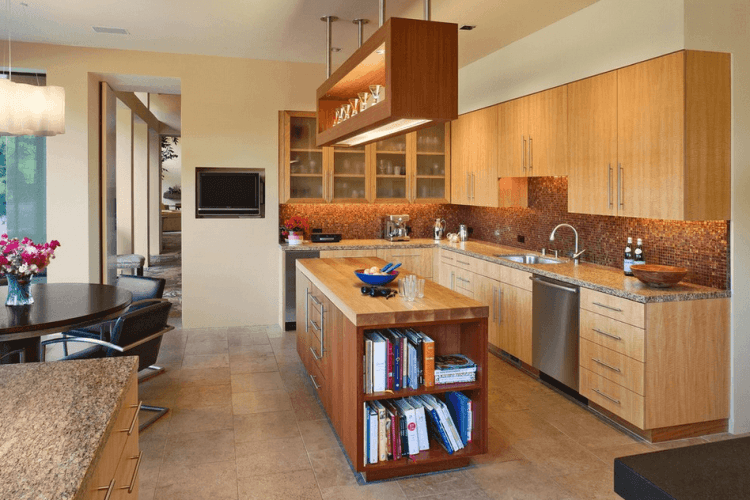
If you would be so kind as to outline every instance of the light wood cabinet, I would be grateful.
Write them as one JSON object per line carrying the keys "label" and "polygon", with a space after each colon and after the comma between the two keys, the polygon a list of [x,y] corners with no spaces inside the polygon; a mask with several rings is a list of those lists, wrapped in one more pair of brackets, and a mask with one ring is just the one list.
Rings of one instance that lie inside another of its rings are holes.
{"label": "light wood cabinet", "polygon": [[503,103],[498,106],[499,139],[498,144],[498,177],[541,176],[567,175],[567,86],[562,86]]}
{"label": "light wood cabinet", "polygon": [[433,275],[433,255],[434,249],[430,248],[410,248],[392,249],[377,249],[376,256],[386,261],[395,263],[399,262],[402,263],[401,269],[409,273],[413,273],[428,279],[432,279]]}
{"label": "light wood cabinet", "polygon": [[499,331],[498,336],[499,343],[497,347],[516,357],[525,363],[531,366],[532,358],[532,332],[531,328],[532,312],[532,292],[503,282],[500,286],[499,292],[498,327]]}
{"label": "light wood cabinet", "polygon": [[724,220],[730,218],[731,71],[729,54],[692,51],[680,51],[588,79],[569,84],[569,211],[573,212],[675,220]]}
{"label": "light wood cabinet", "polygon": [[497,166],[497,139],[498,132],[497,105],[461,115],[452,123],[451,134],[451,164],[452,168],[451,191],[451,203],[456,204],[493,207],[498,207]]}
{"label": "light wood cabinet", "polygon": [[325,166],[328,155],[324,149],[315,147],[315,138],[316,122],[315,113],[311,112],[279,111],[279,202],[284,203],[322,203],[328,201],[329,180],[330,176]]}

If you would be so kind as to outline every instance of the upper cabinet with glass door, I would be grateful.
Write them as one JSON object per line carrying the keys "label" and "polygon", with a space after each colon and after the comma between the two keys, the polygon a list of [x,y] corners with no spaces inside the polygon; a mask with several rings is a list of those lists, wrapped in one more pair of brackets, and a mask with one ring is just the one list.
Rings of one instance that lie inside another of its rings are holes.
{"label": "upper cabinet with glass door", "polygon": [[329,158],[327,163],[332,166],[329,175],[330,182],[328,201],[340,203],[359,203],[368,201],[367,184],[367,162],[365,146],[346,148],[334,147],[332,148],[323,148],[328,151]]}
{"label": "upper cabinet with glass door", "polygon": [[315,130],[316,124],[315,113],[309,112],[301,112],[281,111],[280,116],[280,165],[279,186],[279,198],[281,202],[290,203],[301,202],[305,203],[326,201],[326,189],[325,155],[324,148],[315,148]]}
{"label": "upper cabinet with glass door", "polygon": [[440,124],[435,126],[418,130],[414,134],[415,155],[416,161],[411,184],[412,188],[412,201],[420,203],[449,203],[450,191],[450,124]]}
{"label": "upper cabinet with glass door", "polygon": [[401,135],[376,142],[374,145],[370,146],[371,156],[373,162],[374,182],[374,200],[381,202],[397,202],[402,203],[407,201],[408,178],[407,173],[407,135]]}

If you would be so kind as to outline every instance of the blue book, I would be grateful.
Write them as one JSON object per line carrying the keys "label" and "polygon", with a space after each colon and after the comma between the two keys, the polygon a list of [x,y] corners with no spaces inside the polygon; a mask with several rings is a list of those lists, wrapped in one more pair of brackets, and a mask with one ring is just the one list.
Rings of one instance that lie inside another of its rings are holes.
{"label": "blue book", "polygon": [[459,434],[464,445],[467,445],[469,441],[469,398],[460,392],[449,392],[445,394],[445,402],[451,416],[457,424]]}
{"label": "blue book", "polygon": [[431,432],[435,438],[446,450],[450,455],[454,452],[446,432],[441,423],[439,415],[436,410],[428,400],[422,399],[426,413],[429,415],[430,427]]}

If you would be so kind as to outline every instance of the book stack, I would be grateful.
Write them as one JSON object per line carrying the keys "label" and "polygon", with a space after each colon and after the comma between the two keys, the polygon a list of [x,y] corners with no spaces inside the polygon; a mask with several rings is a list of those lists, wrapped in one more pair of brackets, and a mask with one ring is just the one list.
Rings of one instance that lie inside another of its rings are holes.
{"label": "book stack", "polygon": [[439,385],[444,384],[461,383],[474,382],[476,379],[476,373],[477,367],[475,363],[467,357],[461,354],[452,354],[454,355],[436,356],[435,359],[434,371],[435,383]]}
{"label": "book stack", "polygon": [[424,395],[392,400],[364,402],[364,465],[390,460],[399,460],[406,456],[415,455],[430,449],[430,435],[445,448],[449,454],[464,448],[471,439],[472,418],[471,407],[471,400],[462,393],[447,393],[445,402],[431,395]]}
{"label": "book stack", "polygon": [[435,344],[433,340],[422,332],[410,328],[404,329],[391,328],[365,332],[364,379],[365,393],[369,394],[388,391],[397,391],[405,389],[417,390],[420,386],[431,387],[435,386]]}

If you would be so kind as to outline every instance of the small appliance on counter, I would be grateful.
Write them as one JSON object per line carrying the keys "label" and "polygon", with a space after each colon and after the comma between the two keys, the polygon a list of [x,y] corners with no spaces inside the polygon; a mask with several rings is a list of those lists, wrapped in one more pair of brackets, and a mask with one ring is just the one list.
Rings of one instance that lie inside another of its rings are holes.
{"label": "small appliance on counter", "polygon": [[408,241],[411,239],[408,235],[409,229],[406,224],[409,220],[409,215],[390,215],[386,221],[385,239],[389,241]]}
{"label": "small appliance on counter", "polygon": [[441,219],[437,218],[435,223],[434,230],[434,238],[437,242],[437,240],[441,240],[445,231],[446,223],[445,219]]}
{"label": "small appliance on counter", "polygon": [[469,237],[470,232],[466,225],[464,224],[460,224],[458,234],[460,241],[463,242],[467,241]]}
{"label": "small appliance on counter", "polygon": [[311,242],[316,243],[323,243],[340,242],[343,236],[339,233],[311,233]]}

